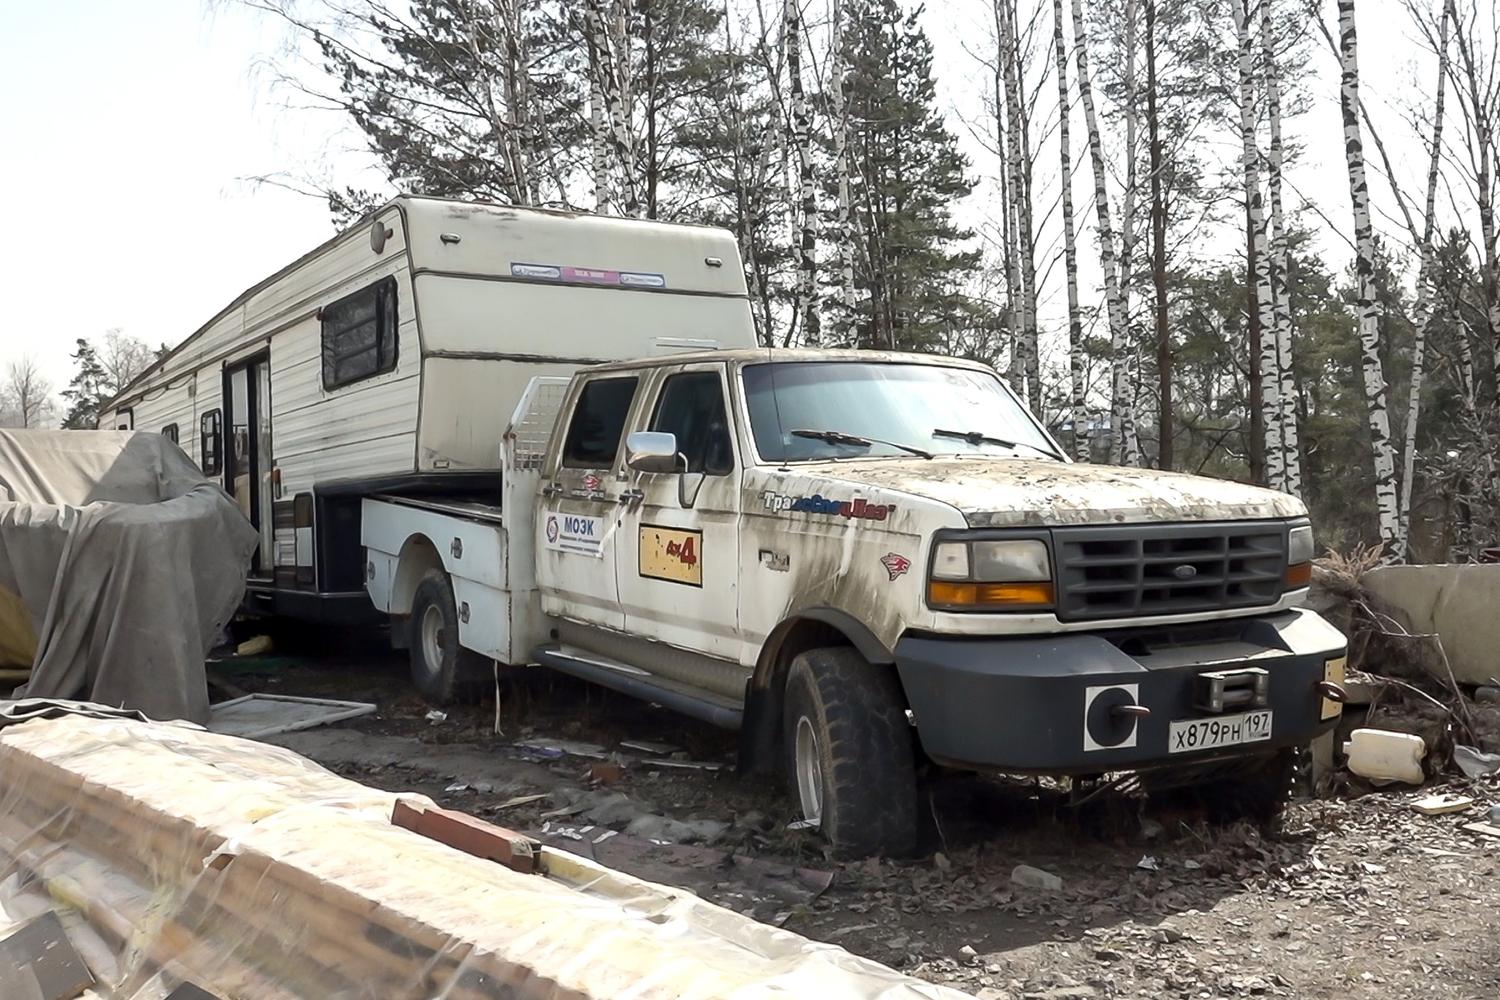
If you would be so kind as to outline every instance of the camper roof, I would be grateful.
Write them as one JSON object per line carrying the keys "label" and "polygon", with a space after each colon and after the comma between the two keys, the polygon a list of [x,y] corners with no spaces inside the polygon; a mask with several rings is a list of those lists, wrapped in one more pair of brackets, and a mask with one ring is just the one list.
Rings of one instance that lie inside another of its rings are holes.
{"label": "camper roof", "polygon": [[714,227],[602,216],[586,213],[403,194],[366,214],[351,226],[247,289],[135,379],[101,408],[107,412],[125,403],[155,377],[172,367],[174,360],[210,328],[270,286],[346,241],[371,239],[376,222],[394,210],[401,214],[413,276],[427,273],[461,277],[542,280],[581,285],[615,284],[639,289],[744,298],[747,291],[735,241],[729,232]]}

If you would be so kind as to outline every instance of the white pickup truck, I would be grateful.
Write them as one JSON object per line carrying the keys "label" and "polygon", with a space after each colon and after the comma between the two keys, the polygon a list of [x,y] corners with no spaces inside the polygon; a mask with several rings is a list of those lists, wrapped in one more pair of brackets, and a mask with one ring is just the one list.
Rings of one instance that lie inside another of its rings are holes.
{"label": "white pickup truck", "polygon": [[989,367],[955,359],[867,352],[732,350],[611,363],[531,382],[503,435],[502,507],[414,499],[365,499],[362,526],[369,595],[410,645],[414,681],[430,700],[447,699],[469,666],[541,664],[739,731],[743,770],[783,769],[802,811],[844,855],[911,851],[919,832],[918,771],[929,766],[1084,777],[1139,771],[1146,782],[1216,781],[1244,793],[1245,805],[1269,811],[1281,800],[1293,752],[1333,725],[1343,696],[1344,636],[1302,604],[1310,578],[1314,541],[1303,504],[1288,495],[1230,482],[1164,472],[1073,463]]}

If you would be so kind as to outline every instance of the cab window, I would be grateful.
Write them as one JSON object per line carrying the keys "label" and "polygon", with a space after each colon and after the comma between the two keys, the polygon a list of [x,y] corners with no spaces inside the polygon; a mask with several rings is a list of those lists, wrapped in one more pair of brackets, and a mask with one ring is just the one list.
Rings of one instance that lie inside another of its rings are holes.
{"label": "cab window", "polygon": [[676,374],[668,377],[662,388],[650,426],[650,430],[673,433],[676,437],[678,450],[686,459],[688,472],[723,475],[732,471],[734,465],[732,447],[721,380],[717,371],[697,371]]}
{"label": "cab window", "polygon": [[595,469],[610,468],[614,462],[637,383],[636,377],[595,379],[585,384],[581,391],[570,422],[564,444],[562,463],[564,467]]}

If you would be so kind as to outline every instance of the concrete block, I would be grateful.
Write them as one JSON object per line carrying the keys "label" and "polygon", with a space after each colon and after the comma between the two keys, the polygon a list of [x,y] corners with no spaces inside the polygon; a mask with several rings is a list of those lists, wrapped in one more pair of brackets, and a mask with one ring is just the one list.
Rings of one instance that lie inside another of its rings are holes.
{"label": "concrete block", "polygon": [[1406,624],[1413,633],[1437,633],[1458,682],[1476,685],[1489,684],[1500,672],[1500,564],[1389,566],[1373,569],[1361,581],[1370,592],[1399,611],[1407,618]]}

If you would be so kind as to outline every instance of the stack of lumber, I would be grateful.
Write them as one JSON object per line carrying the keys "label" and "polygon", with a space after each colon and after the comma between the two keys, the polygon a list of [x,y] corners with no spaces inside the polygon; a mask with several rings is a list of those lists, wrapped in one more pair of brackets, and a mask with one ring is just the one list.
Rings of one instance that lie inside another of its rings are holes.
{"label": "stack of lumber", "polygon": [[693,997],[956,998],[959,994],[917,981],[833,947],[764,925],[685,894],[542,848],[538,874],[521,874],[390,823],[398,798],[420,810],[433,807],[424,797],[387,794],[341,778],[286,750],[174,725],[71,717],[30,722],[0,731],[0,867],[0,925],[48,907],[57,910],[104,996],[141,999],[161,997],[177,982],[188,981],[226,998],[371,998],[547,998]]}

